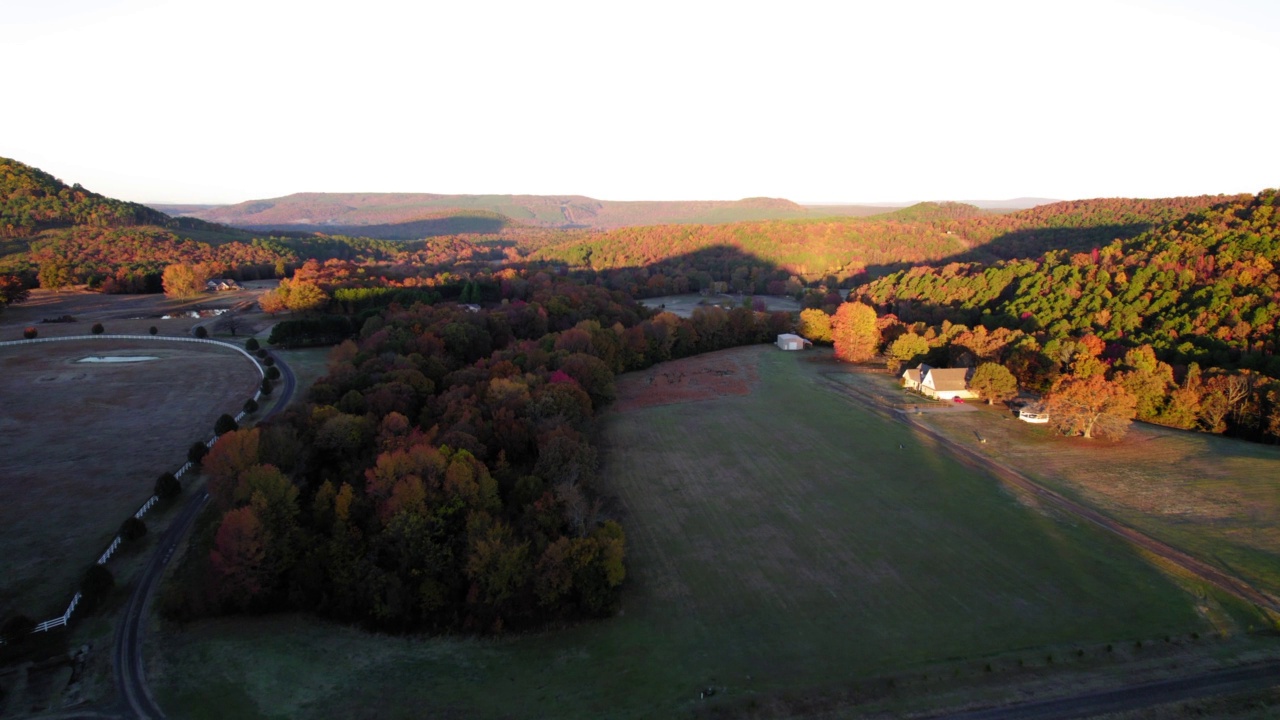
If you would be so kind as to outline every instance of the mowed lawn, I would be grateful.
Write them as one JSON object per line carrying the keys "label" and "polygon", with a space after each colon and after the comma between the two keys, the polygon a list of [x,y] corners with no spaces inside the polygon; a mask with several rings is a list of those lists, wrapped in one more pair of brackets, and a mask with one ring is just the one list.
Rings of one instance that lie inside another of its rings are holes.
{"label": "mowed lawn", "polygon": [[[1108,643],[1204,632],[1211,626],[1196,613],[1192,597],[1117,539],[1090,526],[1022,504],[991,477],[958,464],[902,424],[881,419],[827,389],[805,356],[762,347],[742,350],[758,358],[760,381],[752,394],[610,414],[604,417],[604,488],[628,535],[629,571],[622,611],[614,618],[532,635],[494,639],[381,637],[296,616],[208,621],[165,630],[156,640],[148,673],[162,705],[174,717],[256,717],[659,718],[687,716],[719,707],[732,713],[782,694],[816,695],[880,678],[948,672],[981,673],[986,662],[1005,668],[1023,656],[1040,665],[1050,653],[1062,660],[1079,648],[1093,656]],[[717,691],[709,701],[698,697],[708,687]]]}

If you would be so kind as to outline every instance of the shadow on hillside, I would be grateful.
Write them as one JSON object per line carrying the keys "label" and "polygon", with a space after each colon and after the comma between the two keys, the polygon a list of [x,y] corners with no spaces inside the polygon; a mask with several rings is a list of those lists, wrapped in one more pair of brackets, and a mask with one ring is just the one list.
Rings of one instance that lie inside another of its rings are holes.
{"label": "shadow on hillside", "polygon": [[1072,228],[1038,228],[1018,230],[1002,234],[985,243],[973,246],[967,250],[934,260],[869,265],[866,269],[868,280],[906,270],[918,265],[943,266],[952,263],[981,263],[988,264],[1006,260],[1038,257],[1049,251],[1064,250],[1070,253],[1087,252],[1104,246],[1115,240],[1128,240],[1150,230],[1155,224],[1134,223],[1130,224]]}

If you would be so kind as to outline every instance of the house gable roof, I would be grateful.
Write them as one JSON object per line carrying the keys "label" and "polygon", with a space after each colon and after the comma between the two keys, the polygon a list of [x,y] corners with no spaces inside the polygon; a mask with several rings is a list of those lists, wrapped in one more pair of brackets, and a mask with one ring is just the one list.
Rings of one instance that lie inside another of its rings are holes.
{"label": "house gable roof", "polygon": [[970,372],[970,368],[951,368],[947,369],[937,368],[931,368],[925,377],[924,382],[935,390],[942,391],[956,391],[968,389],[967,379]]}
{"label": "house gable roof", "polygon": [[932,367],[923,363],[915,368],[909,368],[904,372],[902,377],[906,380],[913,383],[920,383],[923,377]]}

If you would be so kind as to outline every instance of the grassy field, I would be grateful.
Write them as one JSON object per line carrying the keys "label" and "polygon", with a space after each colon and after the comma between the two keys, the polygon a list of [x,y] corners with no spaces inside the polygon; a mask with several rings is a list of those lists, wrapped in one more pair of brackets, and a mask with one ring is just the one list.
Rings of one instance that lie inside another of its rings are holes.
{"label": "grassy field", "polygon": [[[936,412],[915,416],[954,440],[963,443],[1075,499],[1080,500],[1148,534],[1242,578],[1272,596],[1280,599],[1280,448],[1135,422],[1125,439],[1114,443],[1061,437],[1047,427],[1018,422],[1003,408],[970,405],[971,412]],[[846,375],[843,379],[887,398],[908,398],[883,375]],[[979,434],[988,442],[975,443]]]}
{"label": "grassy field", "polygon": [[[759,347],[730,351],[734,363],[758,362],[758,379],[751,394],[610,413],[604,420],[604,489],[628,533],[629,573],[622,611],[614,618],[534,635],[492,639],[379,637],[297,616],[209,621],[163,631],[152,654],[149,676],[167,713],[182,717],[493,717],[619,718],[700,716],[708,712],[781,716],[820,714],[847,703],[894,702],[1016,678],[1110,668],[1131,677],[1139,655],[1166,652],[1215,653],[1201,648],[1214,628],[1234,630],[1249,613],[1185,579],[1168,574],[1109,534],[1027,503],[983,473],[968,469],[900,423],[888,422],[830,391],[822,381],[822,356]],[[623,379],[619,393],[643,392],[642,384]]]}
{"label": "grassy field", "polygon": [[[81,573],[108,544],[122,522],[150,496],[157,476],[182,466],[191,442],[209,437],[219,414],[238,411],[260,382],[256,368],[239,354],[198,344],[139,341],[87,340],[0,348],[0,469],[0,618],[17,611],[41,619],[62,613]],[[126,363],[78,363],[87,356],[132,356],[152,359]]]}
{"label": "grassy field", "polygon": [[[690,317],[697,307],[716,304],[729,308],[741,306],[744,295],[717,294],[706,297],[696,293],[665,296],[644,299],[640,300],[641,304],[654,309],[660,308],[682,317]],[[799,302],[789,297],[767,296],[756,296],[765,302],[767,311],[799,312],[801,307]]]}

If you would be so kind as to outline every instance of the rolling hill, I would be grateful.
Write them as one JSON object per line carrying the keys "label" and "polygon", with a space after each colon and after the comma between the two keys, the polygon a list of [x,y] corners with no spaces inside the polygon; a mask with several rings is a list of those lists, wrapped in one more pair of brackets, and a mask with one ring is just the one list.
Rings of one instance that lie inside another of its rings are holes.
{"label": "rolling hill", "polygon": [[299,193],[280,198],[248,201],[234,205],[210,207],[155,205],[157,209],[251,230],[281,230],[369,236],[387,239],[414,239],[435,235],[467,232],[490,233],[513,227],[609,229],[632,226],[691,223],[714,224],[746,221],[817,218],[838,215],[861,215],[886,209],[849,206],[809,208],[784,199],[751,198],[735,201],[604,201],[582,196],[495,195],[454,195],[391,193]]}
{"label": "rolling hill", "polygon": [[806,282],[828,281],[832,275],[839,282],[864,276],[875,277],[918,264],[996,260],[1035,256],[1050,250],[1086,251],[1118,239],[1126,239],[1226,199],[1221,195],[1150,200],[1111,198],[1062,202],[1009,213],[991,213],[963,203],[922,203],[885,214],[867,217],[749,221],[729,224],[692,224],[633,227],[578,233],[534,251],[533,259],[564,263],[574,268],[604,271],[643,267],[670,275],[688,274],[690,270],[709,270],[713,276],[728,275],[724,268],[688,268],[690,258],[753,257]]}

